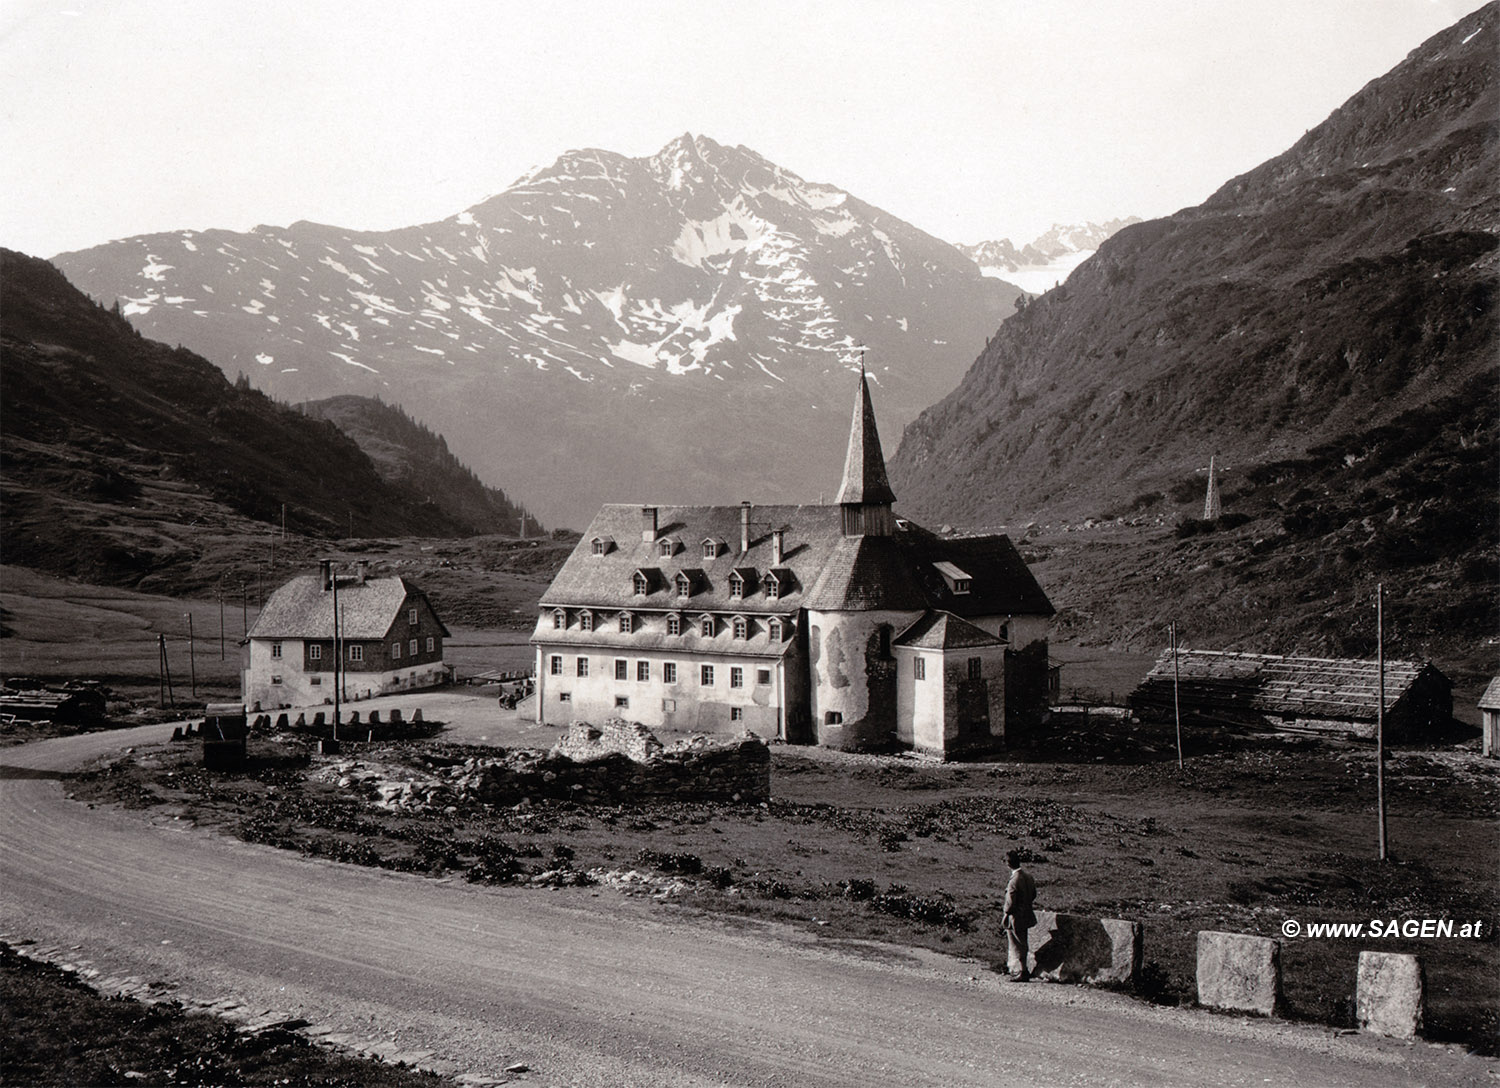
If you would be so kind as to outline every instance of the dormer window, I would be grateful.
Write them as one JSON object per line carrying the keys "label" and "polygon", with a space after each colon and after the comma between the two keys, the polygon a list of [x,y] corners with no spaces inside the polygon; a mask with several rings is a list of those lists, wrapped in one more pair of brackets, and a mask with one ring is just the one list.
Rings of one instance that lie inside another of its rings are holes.
{"label": "dormer window", "polygon": [[635,595],[640,596],[648,595],[649,591],[649,580],[644,573],[637,571],[633,577],[633,587]]}
{"label": "dormer window", "polygon": [[679,614],[673,613],[669,613],[666,618],[666,627],[668,636],[680,636],[682,632],[681,629],[681,618]]}
{"label": "dormer window", "polygon": [[782,621],[778,618],[773,618],[768,621],[767,628],[769,640],[774,643],[780,643],[783,639],[783,626]]}
{"label": "dormer window", "polygon": [[668,537],[659,541],[657,547],[658,556],[669,557],[675,554],[678,549],[678,540]]}
{"label": "dormer window", "polygon": [[563,609],[554,609],[552,614],[553,618],[553,629],[565,629],[567,625],[567,612]]}
{"label": "dormer window", "polygon": [[683,573],[679,572],[675,577],[674,582],[676,593],[679,598],[687,598],[691,596],[692,585],[690,577]]}
{"label": "dormer window", "polygon": [[768,599],[779,599],[790,580],[786,571],[777,571],[773,570],[768,572],[765,578],[765,594]]}
{"label": "dormer window", "polygon": [[716,632],[716,623],[714,617],[710,614],[704,614],[699,617],[699,626],[700,634],[704,637],[713,638]]}
{"label": "dormer window", "polygon": [[965,595],[970,593],[972,581],[971,576],[953,564],[945,561],[933,563],[934,568],[939,572],[948,588],[954,595]]}
{"label": "dormer window", "polygon": [[592,548],[594,556],[603,556],[613,549],[614,545],[614,540],[610,537],[602,536],[593,538],[592,543]]}
{"label": "dormer window", "polygon": [[746,618],[742,616],[735,616],[732,621],[733,638],[742,640],[748,638],[748,622]]}
{"label": "dormer window", "polygon": [[745,579],[737,572],[733,572],[729,578],[730,599],[742,599],[744,595],[745,585]]}
{"label": "dormer window", "polygon": [[580,630],[587,632],[592,631],[594,626],[594,617],[590,611],[584,610],[579,613]]}
{"label": "dormer window", "polygon": [[634,618],[632,614],[628,612],[622,611],[619,615],[619,631],[625,634],[629,634],[633,633],[634,627]]}
{"label": "dormer window", "polygon": [[703,549],[703,557],[710,560],[715,559],[727,549],[727,545],[724,541],[714,538],[705,538],[702,543]]}

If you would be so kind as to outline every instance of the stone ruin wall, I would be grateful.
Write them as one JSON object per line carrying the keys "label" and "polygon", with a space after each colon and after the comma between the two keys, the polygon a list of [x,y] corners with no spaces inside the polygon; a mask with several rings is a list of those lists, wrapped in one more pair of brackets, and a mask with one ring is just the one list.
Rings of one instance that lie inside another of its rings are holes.
{"label": "stone ruin wall", "polygon": [[643,725],[612,718],[599,726],[577,721],[550,752],[516,752],[494,760],[474,759],[465,763],[456,787],[479,801],[491,804],[514,804],[525,798],[569,799],[580,803],[625,803],[644,800],[666,800],[758,803],[770,799],[770,752],[764,741],[749,732],[729,739],[698,736],[667,746]]}

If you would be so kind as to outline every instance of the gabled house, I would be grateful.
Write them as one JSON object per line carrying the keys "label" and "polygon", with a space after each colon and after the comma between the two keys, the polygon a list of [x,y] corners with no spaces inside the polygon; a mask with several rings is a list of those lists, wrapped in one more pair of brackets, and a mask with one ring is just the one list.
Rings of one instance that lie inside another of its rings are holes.
{"label": "gabled house", "polygon": [[[318,574],[295,577],[273,593],[248,634],[248,661],[243,673],[243,702],[263,709],[333,702],[335,660],[339,663],[340,698],[357,699],[390,692],[416,690],[448,682],[452,673],[442,660],[448,631],[421,590],[402,577],[368,578],[361,562],[355,575],[336,575],[326,560]],[[336,633],[334,619],[335,597],[340,617]]]}
{"label": "gabled house", "polygon": [[705,731],[749,729],[769,738],[858,750],[911,748],[943,755],[1004,744],[1046,713],[1049,677],[1047,641],[1052,606],[1007,536],[942,536],[896,516],[866,381],[860,376],[842,485],[831,505],[603,506],[544,595],[532,640],[537,654],[536,720],[552,724],[621,717],[647,724]]}

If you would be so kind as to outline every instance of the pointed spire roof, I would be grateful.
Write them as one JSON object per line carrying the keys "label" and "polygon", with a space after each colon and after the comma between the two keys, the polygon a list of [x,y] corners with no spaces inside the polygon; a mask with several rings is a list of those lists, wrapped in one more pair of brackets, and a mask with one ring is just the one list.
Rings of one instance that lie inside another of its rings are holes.
{"label": "pointed spire roof", "polygon": [[893,504],[896,498],[889,483],[876,425],[876,421],[863,367],[861,366],[858,393],[854,410],[842,483],[835,502],[839,504]]}

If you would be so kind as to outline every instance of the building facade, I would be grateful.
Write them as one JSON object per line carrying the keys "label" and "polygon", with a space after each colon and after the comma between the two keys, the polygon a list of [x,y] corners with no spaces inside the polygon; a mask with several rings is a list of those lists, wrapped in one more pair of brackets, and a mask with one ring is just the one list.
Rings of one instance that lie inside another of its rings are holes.
{"label": "building facade", "polygon": [[[331,703],[334,697],[335,664],[337,660],[341,699],[358,699],[391,692],[417,690],[446,682],[452,675],[443,658],[447,630],[423,593],[404,578],[368,578],[362,563],[355,575],[336,575],[326,560],[319,574],[296,577],[274,592],[248,634],[248,656],[241,680],[245,704],[263,709]],[[339,617],[338,631],[334,623],[336,598]]]}
{"label": "building facade", "polygon": [[833,505],[659,507],[609,504],[602,508],[544,596],[533,638],[537,661],[536,719],[551,724],[620,717],[653,725],[712,732],[748,729],[765,737],[858,750],[912,748],[943,755],[1000,745],[1046,713],[1048,674],[1047,635],[1053,609],[1008,537],[938,535],[896,515],[868,390],[861,374],[842,485]]}

